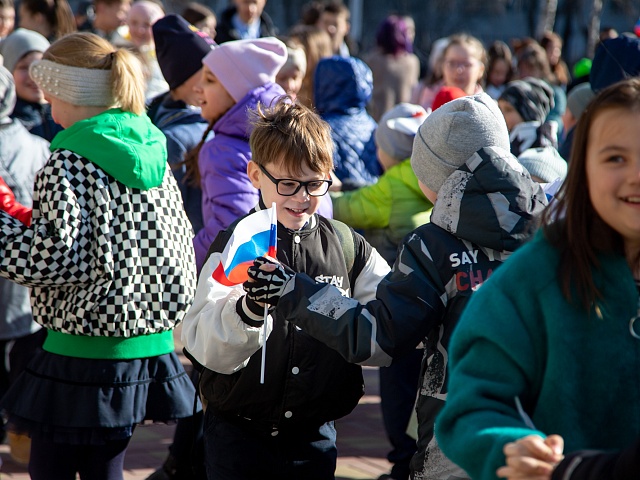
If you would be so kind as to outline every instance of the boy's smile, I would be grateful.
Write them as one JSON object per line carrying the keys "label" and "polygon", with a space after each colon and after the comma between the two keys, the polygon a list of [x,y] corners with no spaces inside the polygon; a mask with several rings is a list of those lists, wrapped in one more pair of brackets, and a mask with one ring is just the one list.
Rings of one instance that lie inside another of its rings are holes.
{"label": "boy's smile", "polygon": [[262,167],[252,161],[248,164],[248,175],[253,185],[261,191],[261,196],[265,205],[269,207],[272,203],[276,204],[278,220],[284,226],[292,230],[299,230],[307,223],[309,219],[317,210],[323,197],[309,195],[307,189],[313,189],[312,185],[306,186],[301,186],[295,194],[288,196],[279,194],[275,181],[280,181],[280,190],[286,189],[291,182],[282,182],[282,179],[289,179],[294,181],[305,182],[317,180],[329,180],[329,175],[312,171],[307,165],[302,165],[302,173],[298,175],[291,174],[283,168],[281,162],[272,162]]}

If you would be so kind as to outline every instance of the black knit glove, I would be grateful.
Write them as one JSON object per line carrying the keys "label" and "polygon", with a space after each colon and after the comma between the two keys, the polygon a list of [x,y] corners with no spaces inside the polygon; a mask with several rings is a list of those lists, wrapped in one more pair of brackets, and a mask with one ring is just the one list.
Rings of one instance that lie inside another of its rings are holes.
{"label": "black knit glove", "polygon": [[[292,274],[285,271],[282,265],[275,262],[264,257],[258,257],[254,262],[253,266],[249,267],[248,272],[249,279],[254,281],[246,281],[243,284],[247,297],[255,302],[264,303],[276,306],[287,283],[292,276]],[[259,268],[263,265],[274,265],[276,268],[272,271],[266,271]]]}

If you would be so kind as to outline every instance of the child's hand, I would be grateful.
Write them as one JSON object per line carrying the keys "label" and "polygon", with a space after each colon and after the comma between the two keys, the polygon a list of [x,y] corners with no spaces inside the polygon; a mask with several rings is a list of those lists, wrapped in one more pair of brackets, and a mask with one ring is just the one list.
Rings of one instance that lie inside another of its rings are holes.
{"label": "child's hand", "polygon": [[504,445],[503,450],[506,457],[506,465],[496,471],[497,476],[511,480],[519,479],[530,480],[549,480],[556,465],[562,460],[564,444],[562,437],[555,435],[551,435],[544,439],[537,435],[530,435]]}
{"label": "child's hand", "polygon": [[266,257],[259,257],[254,261],[254,265],[248,269],[249,280],[242,285],[247,293],[247,297],[256,302],[262,304],[277,305],[286,284],[292,276],[291,274],[286,272],[282,266],[271,259]]}

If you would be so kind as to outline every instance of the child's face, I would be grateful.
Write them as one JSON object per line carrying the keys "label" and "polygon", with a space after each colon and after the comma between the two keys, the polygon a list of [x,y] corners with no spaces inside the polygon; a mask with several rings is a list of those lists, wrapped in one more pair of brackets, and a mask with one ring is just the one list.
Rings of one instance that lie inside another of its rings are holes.
{"label": "child's face", "polygon": [[176,100],[180,100],[184,102],[188,105],[198,106],[200,104],[198,95],[196,92],[196,87],[199,83],[202,77],[202,68],[201,68],[184,82],[172,91],[172,97]]}
{"label": "child's face", "polygon": [[640,251],[640,113],[621,108],[611,108],[598,113],[593,120],[590,129],[587,143],[585,168],[590,200],[595,210],[602,219],[623,237],[627,258],[634,258]]}
{"label": "child's face", "polygon": [[81,117],[81,108],[59,99],[45,94],[45,98],[51,105],[51,114],[55,122],[65,128],[69,127],[78,121],[86,117]]}
{"label": "child's face", "polygon": [[264,9],[267,0],[234,0],[234,3],[237,9],[237,12],[241,20],[246,24],[250,24],[259,19]]}
{"label": "child's face", "polygon": [[19,27],[38,32],[45,36],[49,36],[48,27],[44,29],[42,14],[38,15],[33,13],[26,8],[22,3],[19,8]]}
{"label": "child's face", "polygon": [[390,168],[399,163],[399,162],[392,157],[379,147],[377,147],[377,155],[379,162],[383,168],[384,171],[386,171]]}
{"label": "child's face", "polygon": [[158,7],[148,2],[141,2],[133,5],[129,11],[127,19],[127,23],[132,43],[137,47],[148,45],[153,45],[153,39],[152,26],[157,20],[163,16],[162,10]]}
{"label": "child's face", "polygon": [[424,194],[427,199],[433,204],[435,205],[437,198],[437,192],[435,192],[428,187],[421,181],[419,179],[418,184],[419,182],[419,187]]}
{"label": "child's face", "polygon": [[[329,171],[324,174],[312,171],[307,165],[302,165],[302,175],[293,175],[284,168],[281,162],[272,162],[261,168],[257,163],[250,161],[248,167],[248,175],[254,187],[260,190],[263,201],[268,208],[275,201],[278,221],[286,227],[292,230],[299,230],[308,222],[310,217],[316,212],[322,200],[322,196],[310,196],[305,187],[301,187],[293,196],[285,196],[278,193],[278,188],[281,190],[292,187],[292,183],[285,180],[279,182],[279,188],[269,176],[277,180],[286,179],[305,182],[317,180],[321,181],[330,179]],[[321,183],[314,185],[309,185],[308,189],[316,188],[320,192],[326,187]]]}
{"label": "child's face", "polygon": [[498,100],[498,105],[505,119],[507,126],[508,130],[510,131],[517,125],[524,122],[524,120],[511,103],[501,99]]}
{"label": "child's face", "polygon": [[488,75],[488,79],[487,80],[490,85],[499,86],[503,85],[506,81],[509,70],[509,66],[507,62],[503,59],[499,59],[494,62],[491,70]]}
{"label": "child's face", "polygon": [[15,24],[15,11],[14,7],[5,7],[0,9],[0,38],[4,38],[10,33],[12,32]]}
{"label": "child's face", "polygon": [[204,33],[208,35],[213,39],[216,37],[217,20],[215,16],[209,16],[204,19],[196,24],[195,26]]}
{"label": "child's face", "polygon": [[288,95],[295,99],[302,86],[302,82],[304,77],[304,72],[299,69],[297,65],[288,65],[281,69],[276,76],[276,83],[282,87]]}
{"label": "child's face", "polygon": [[346,13],[340,13],[338,14],[330,12],[323,12],[318,21],[318,27],[324,29],[330,35],[332,43],[332,48],[334,53],[338,53],[341,46],[350,29],[350,25]]}
{"label": "child's face", "polygon": [[210,122],[217,122],[236,102],[207,66],[203,66],[201,78],[194,90],[197,98],[197,102],[201,107],[201,114],[204,119]]}
{"label": "child's face", "polygon": [[125,24],[131,4],[131,0],[121,0],[123,1],[109,4],[102,2],[95,4],[95,11],[96,17],[99,17],[99,25],[101,29],[107,32],[110,32]]}
{"label": "child's face", "polygon": [[484,64],[477,58],[473,47],[468,45],[451,45],[446,51],[443,61],[443,77],[445,86],[454,86],[460,88],[468,95],[474,94],[477,83],[482,77],[484,70]]}
{"label": "child's face", "polygon": [[12,73],[14,78],[17,97],[29,102],[38,103],[44,103],[44,93],[38,88],[37,84],[33,81],[29,75],[29,67],[34,61],[42,59],[43,54],[40,52],[32,51],[21,58],[16,64],[13,72]]}

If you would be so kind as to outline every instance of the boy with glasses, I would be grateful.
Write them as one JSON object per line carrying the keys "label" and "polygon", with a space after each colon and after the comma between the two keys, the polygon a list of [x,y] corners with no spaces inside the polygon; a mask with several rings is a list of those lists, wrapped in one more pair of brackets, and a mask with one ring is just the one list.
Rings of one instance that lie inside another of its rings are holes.
{"label": "boy with glasses", "polygon": [[[348,414],[357,404],[364,387],[360,366],[348,363],[337,353],[282,318],[276,308],[269,308],[264,383],[260,382],[262,358],[264,307],[245,293],[253,286],[249,283],[225,288],[211,277],[220,262],[222,252],[234,232],[237,221],[216,236],[202,270],[195,300],[183,325],[182,338],[187,353],[202,367],[200,393],[207,403],[205,418],[205,464],[209,478],[303,478],[307,480],[333,480],[336,464],[336,434],[333,421]],[[390,270],[384,259],[362,237],[343,224],[320,216],[316,212],[324,195],[328,192],[333,164],[333,143],[328,125],[316,114],[302,105],[281,100],[271,108],[258,107],[254,114],[250,144],[252,156],[246,173],[254,187],[260,190],[260,200],[253,212],[275,203],[277,214],[277,260],[282,268],[267,274],[275,286],[284,267],[291,273],[303,273],[317,281],[334,285],[344,294],[365,302],[374,299],[377,284]]]}

